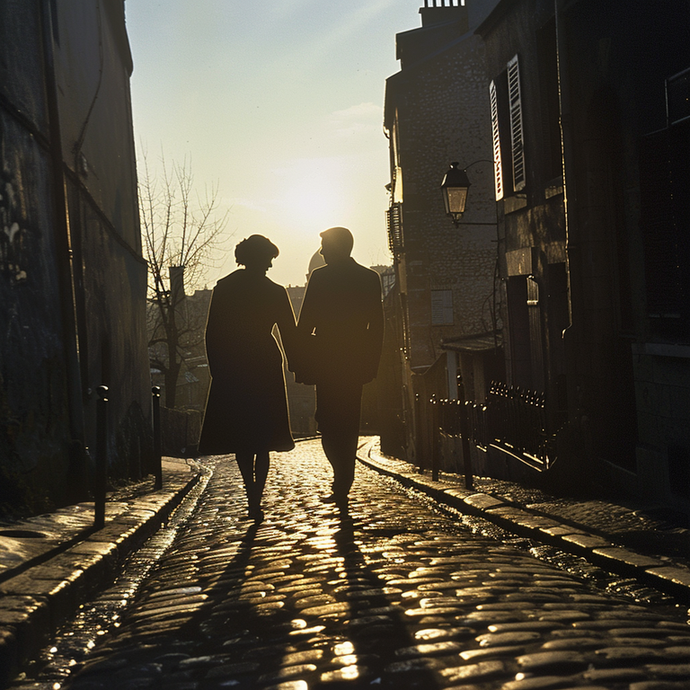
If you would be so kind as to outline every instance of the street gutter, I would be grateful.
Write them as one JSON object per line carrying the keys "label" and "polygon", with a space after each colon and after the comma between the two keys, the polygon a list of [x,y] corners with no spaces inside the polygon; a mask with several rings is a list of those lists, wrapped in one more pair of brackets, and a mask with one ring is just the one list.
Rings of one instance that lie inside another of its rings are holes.
{"label": "street gutter", "polygon": [[464,514],[480,517],[514,534],[556,547],[566,553],[581,557],[607,571],[623,577],[633,578],[674,598],[685,605],[690,605],[690,568],[666,558],[651,557],[617,543],[612,536],[574,526],[561,518],[530,509],[498,496],[461,488],[458,484],[434,480],[409,463],[384,457],[377,452],[377,439],[370,439],[359,445],[358,460],[364,465],[386,476],[396,479],[401,485],[421,492],[440,504],[454,509]]}

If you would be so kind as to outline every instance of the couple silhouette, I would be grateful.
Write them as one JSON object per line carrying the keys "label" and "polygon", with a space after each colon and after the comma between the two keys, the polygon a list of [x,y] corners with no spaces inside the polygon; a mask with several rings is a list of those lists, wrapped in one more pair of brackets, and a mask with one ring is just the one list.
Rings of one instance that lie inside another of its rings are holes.
{"label": "couple silhouette", "polygon": [[285,288],[265,276],[280,250],[262,235],[253,235],[236,245],[235,258],[241,268],[221,279],[213,290],[206,330],[206,349],[212,379],[207,401],[199,447],[200,454],[234,454],[244,481],[250,519],[262,520],[261,500],[268,472],[270,451],[288,451],[294,448],[288,415],[282,355],[272,330],[277,324],[289,367],[297,382],[316,385],[317,408],[315,415],[325,454],[333,469],[332,493],[322,499],[335,504],[342,511],[347,511],[349,491],[353,481],[359,430],[362,386],[377,375],[383,337],[383,317],[379,274],[357,263],[350,255],[354,241],[350,230],[335,226],[321,233],[321,254],[326,264],[314,270],[310,276],[297,323]]}

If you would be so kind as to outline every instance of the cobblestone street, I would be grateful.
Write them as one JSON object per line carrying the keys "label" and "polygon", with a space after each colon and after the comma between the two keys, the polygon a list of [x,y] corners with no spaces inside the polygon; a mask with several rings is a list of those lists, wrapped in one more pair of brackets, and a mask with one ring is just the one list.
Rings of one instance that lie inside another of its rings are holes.
{"label": "cobblestone street", "polygon": [[318,688],[460,688],[464,690],[578,688],[628,690],[682,690],[690,677],[690,631],[682,607],[640,605],[593,590],[574,576],[533,558],[526,551],[475,535],[369,469],[358,466],[347,518],[319,499],[329,492],[330,469],[317,441],[307,441],[290,453],[274,454],[264,500],[265,520],[257,527],[247,519],[240,476],[235,463],[212,458],[214,472],[193,513],[155,566],[116,628],[105,634],[65,687],[81,690],[144,688],[187,690],[215,688],[302,690]]}

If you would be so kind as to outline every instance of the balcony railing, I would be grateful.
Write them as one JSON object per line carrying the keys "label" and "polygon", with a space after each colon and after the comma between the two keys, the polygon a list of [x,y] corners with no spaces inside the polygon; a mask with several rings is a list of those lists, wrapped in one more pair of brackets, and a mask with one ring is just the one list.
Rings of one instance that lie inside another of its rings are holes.
{"label": "balcony railing", "polygon": [[397,255],[404,251],[404,244],[402,218],[402,203],[393,203],[387,211],[387,223],[389,247],[392,254]]}

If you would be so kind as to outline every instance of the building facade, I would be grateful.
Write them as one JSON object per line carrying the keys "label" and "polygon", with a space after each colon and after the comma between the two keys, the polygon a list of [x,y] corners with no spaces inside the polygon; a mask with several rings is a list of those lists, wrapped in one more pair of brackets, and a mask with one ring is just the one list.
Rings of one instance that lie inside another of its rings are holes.
{"label": "building facade", "polygon": [[[457,358],[467,397],[476,401],[470,421],[474,458],[481,470],[504,475],[516,466],[557,486],[591,485],[648,496],[680,510],[690,510],[690,65],[690,2],[671,0],[658,12],[640,0],[621,6],[589,0],[499,0],[471,29],[471,4],[426,0],[420,29],[397,35],[401,71],[387,81],[385,122],[391,144],[390,242],[398,276],[398,301],[389,311],[402,348],[402,386],[409,449],[427,422],[408,412],[414,393],[452,398],[453,354]],[[455,159],[472,182],[462,223],[480,221],[455,230],[444,216],[438,194],[442,168]],[[471,162],[489,158],[485,179],[479,182],[482,165]],[[497,220],[494,233],[481,224]],[[531,442],[520,439],[531,425]],[[489,388],[487,370],[497,382]]]}
{"label": "building facade", "polygon": [[141,253],[129,84],[132,67],[122,0],[81,1],[66,3],[0,1],[0,149],[2,184],[0,197],[0,400],[3,422],[0,432],[0,469],[4,494],[0,501],[37,510],[86,497],[93,460],[85,449],[95,447],[97,386],[109,386],[108,423],[109,473],[136,477],[146,470],[151,448],[150,391],[145,328],[146,265]]}
{"label": "building facade", "polygon": [[[459,367],[469,395],[481,398],[492,376],[495,350],[500,349],[500,320],[496,277],[497,229],[493,187],[490,116],[484,100],[487,77],[482,40],[469,29],[473,17],[470,7],[457,1],[448,5],[428,0],[420,10],[422,27],[396,35],[397,55],[402,69],[386,81],[385,128],[390,144],[390,207],[388,213],[389,243],[394,259],[397,293],[387,308],[387,327],[397,330],[399,365],[387,362],[388,369],[401,371],[403,422],[408,439],[406,446],[412,450],[415,428],[420,425],[413,412],[415,396],[457,397],[456,377]],[[472,204],[457,227],[445,214],[440,185],[451,161],[466,169],[471,181]]]}
{"label": "building facade", "polygon": [[603,486],[643,493],[687,509],[690,496],[690,335],[687,297],[690,277],[689,210],[688,69],[690,65],[690,4],[681,0],[664,3],[663,11],[651,13],[649,3],[634,1],[625,6],[582,0],[502,0],[478,30],[485,46],[489,75],[485,99],[492,112],[501,276],[506,292],[504,334],[508,383],[544,394],[561,469],[568,477],[588,477]]}

